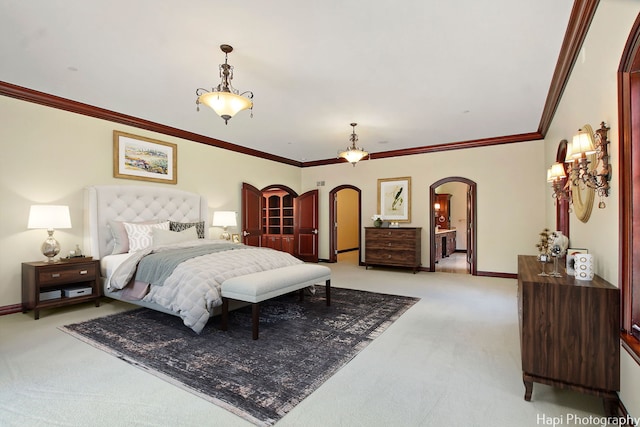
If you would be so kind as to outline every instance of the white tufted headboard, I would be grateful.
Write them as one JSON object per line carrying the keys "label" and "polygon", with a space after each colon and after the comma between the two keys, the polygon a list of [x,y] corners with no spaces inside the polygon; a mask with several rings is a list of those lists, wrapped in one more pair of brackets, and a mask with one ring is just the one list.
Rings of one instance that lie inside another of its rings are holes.
{"label": "white tufted headboard", "polygon": [[197,194],[171,188],[151,186],[123,185],[100,185],[85,188],[85,238],[84,247],[90,251],[89,255],[95,259],[99,259],[112,253],[114,243],[111,231],[108,226],[108,220],[133,221],[140,221],[153,219],[170,220],[185,222],[205,221],[205,238],[208,238],[209,223],[207,202],[205,198]]}

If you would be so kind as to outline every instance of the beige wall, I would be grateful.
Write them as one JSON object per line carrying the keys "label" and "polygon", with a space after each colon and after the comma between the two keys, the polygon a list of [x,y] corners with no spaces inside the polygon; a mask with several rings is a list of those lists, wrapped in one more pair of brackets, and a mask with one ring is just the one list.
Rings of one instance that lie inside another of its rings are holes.
{"label": "beige wall", "polygon": [[[112,161],[112,134],[114,129],[178,144],[178,182],[176,188],[203,194],[207,199],[210,210],[219,209],[239,211],[241,183],[245,181],[259,188],[272,184],[284,184],[299,192],[300,169],[295,167],[113,123],[0,96],[2,155],[0,159],[0,276],[0,307],[21,303],[21,262],[44,259],[39,247],[47,236],[45,230],[27,230],[26,226],[30,204],[64,204],[70,206],[72,229],[55,231],[55,236],[61,244],[63,253],[67,253],[78,244],[83,245],[83,188],[88,185],[103,184],[136,185],[168,185],[113,178]],[[222,231],[213,227],[210,231],[214,237]]]}
{"label": "beige wall", "polygon": [[[587,223],[582,223],[572,214],[570,222],[570,246],[588,248],[589,252],[595,255],[597,274],[614,284],[618,285],[618,219],[619,209],[618,156],[619,150],[618,121],[617,72],[624,47],[634,21],[640,10],[640,2],[628,0],[601,1],[585,42],[579,59],[574,68],[558,109],[545,140],[545,158],[547,167],[553,163],[559,141],[563,139],[569,140],[583,124],[589,124],[595,129],[600,128],[600,122],[604,121],[611,129],[609,133],[609,145],[613,174],[610,196],[606,200],[606,209],[597,209],[597,197],[591,217]],[[640,368],[622,348],[621,353],[621,397],[629,412],[636,417],[640,416],[640,394],[637,389],[640,382]],[[545,199],[547,206],[546,212],[548,224],[554,224],[555,210],[549,187]],[[539,178],[543,180],[543,170]]]}
{"label": "beige wall", "polygon": [[[375,160],[365,160],[353,167],[347,164],[329,165],[302,169],[302,190],[312,189],[317,181],[325,181],[325,186],[320,188],[320,258],[328,258],[329,220],[328,192],[340,185],[349,184],[362,189],[362,226],[372,226],[371,216],[377,212],[377,179],[410,176],[412,180],[411,219],[409,226],[422,227],[422,263],[425,267],[429,262],[429,245],[427,232],[429,225],[429,187],[435,182],[445,177],[456,176],[467,178],[477,183],[478,212],[478,270],[488,272],[517,273],[517,254],[536,254],[535,243],[539,232],[545,225],[545,188],[538,177],[544,168],[544,145],[542,141],[522,143]],[[363,140],[364,148],[369,148]]]}

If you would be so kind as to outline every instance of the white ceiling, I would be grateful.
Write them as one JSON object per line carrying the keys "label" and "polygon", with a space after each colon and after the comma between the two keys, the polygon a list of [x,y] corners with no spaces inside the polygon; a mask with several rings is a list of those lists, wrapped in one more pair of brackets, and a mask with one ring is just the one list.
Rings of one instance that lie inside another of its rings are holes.
{"label": "white ceiling", "polygon": [[[349,145],[350,122],[358,122],[359,144],[372,153],[532,132],[537,131],[571,10],[573,0],[324,0],[320,1],[272,0],[217,1],[213,0],[0,0],[0,80],[298,161],[328,160]],[[211,88],[219,83],[218,66],[225,61],[219,44],[234,46],[228,62],[235,67],[234,87],[254,92],[254,117],[244,110],[227,124],[204,105],[196,112],[196,88]]]}

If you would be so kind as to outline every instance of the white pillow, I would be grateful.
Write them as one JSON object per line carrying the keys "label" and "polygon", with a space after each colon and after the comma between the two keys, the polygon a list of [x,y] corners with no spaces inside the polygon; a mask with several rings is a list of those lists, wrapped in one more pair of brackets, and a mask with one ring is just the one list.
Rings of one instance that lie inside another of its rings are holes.
{"label": "white pillow", "polygon": [[198,239],[198,233],[196,227],[194,226],[181,231],[175,231],[165,230],[157,228],[153,228],[152,231],[153,247],[159,247],[159,246],[175,244],[189,241]]}
{"label": "white pillow", "polygon": [[157,224],[143,224],[129,223],[125,222],[124,225],[127,232],[129,243],[129,252],[133,252],[145,249],[152,246],[153,242],[152,233],[152,229],[157,228],[165,230],[169,230],[169,221],[165,221]]}
{"label": "white pillow", "polygon": [[[124,226],[125,221],[121,221],[109,220],[108,225],[112,233],[114,244],[112,255],[118,254],[127,253],[129,252],[129,244],[127,232]],[[131,222],[138,224],[156,224],[161,221],[158,219],[151,219],[153,220]]]}

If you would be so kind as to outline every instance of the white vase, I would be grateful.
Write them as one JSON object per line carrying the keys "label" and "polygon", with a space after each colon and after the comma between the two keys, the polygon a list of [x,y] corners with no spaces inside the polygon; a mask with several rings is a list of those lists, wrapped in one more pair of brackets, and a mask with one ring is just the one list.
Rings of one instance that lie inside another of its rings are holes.
{"label": "white vase", "polygon": [[569,245],[569,238],[566,236],[560,231],[556,231],[554,232],[556,236],[553,242],[553,246],[558,245],[560,248],[559,256],[563,256],[565,255]]}
{"label": "white vase", "polygon": [[594,259],[592,254],[576,254],[575,257],[574,269],[575,271],[575,278],[578,280],[592,280],[595,274]]}

